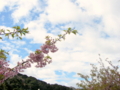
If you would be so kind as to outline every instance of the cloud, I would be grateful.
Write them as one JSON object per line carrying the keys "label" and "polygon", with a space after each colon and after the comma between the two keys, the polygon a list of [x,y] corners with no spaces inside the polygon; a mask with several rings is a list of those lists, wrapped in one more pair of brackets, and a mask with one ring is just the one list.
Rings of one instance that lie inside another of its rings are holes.
{"label": "cloud", "polygon": [[[33,64],[33,66],[25,71],[24,73],[30,76],[33,76],[39,79],[45,80],[49,83],[59,83],[65,85],[72,86],[76,86],[75,84],[80,81],[78,78],[73,78],[75,79],[65,76],[67,75],[66,73],[62,73],[62,75],[58,75],[54,72],[57,71],[61,70],[64,72],[69,72],[67,73],[73,72],[78,73],[89,74],[91,68],[90,63],[95,63],[93,64],[98,65],[97,61],[99,58],[98,54],[101,54],[101,58],[104,60],[109,57],[114,64],[118,64],[117,63],[116,61],[120,59],[119,54],[120,56],[120,41],[119,43],[120,35],[120,25],[119,27],[120,19],[119,4],[120,0],[91,0],[88,4],[88,0],[74,0],[76,1],[72,2],[69,0],[63,0],[65,1],[57,0],[52,0],[46,1],[42,4],[48,4],[42,7],[45,9],[41,10],[41,6],[37,6],[39,5],[37,0],[26,1],[21,0],[19,1],[15,1],[13,2],[18,4],[17,5],[12,14],[13,19],[14,18],[15,22],[19,22],[20,19],[21,21],[25,17],[29,22],[25,21],[24,23],[24,27],[28,27],[30,32],[30,33],[23,38],[28,39],[26,40],[30,39],[32,43],[36,44],[40,44],[45,42],[45,35],[49,35],[55,38],[56,34],[63,33],[62,31],[63,29],[67,29],[69,27],[74,27],[78,30],[79,34],[77,35],[67,35],[65,41],[63,39],[61,42],[57,42],[56,45],[59,49],[58,52],[54,53],[49,53],[52,58],[53,62],[45,67],[44,68],[36,69]],[[11,58],[15,65],[16,60],[18,60],[22,58],[18,55],[13,53],[11,54],[12,58]],[[36,13],[37,15],[38,13],[37,19],[31,20],[33,19],[29,18],[31,14],[31,10]],[[22,45],[26,45],[27,40],[26,42],[17,42]],[[31,52],[33,52],[26,47],[25,46],[25,50],[30,53]],[[13,44],[11,47],[6,47],[9,49],[14,48]],[[10,43],[7,42],[7,45],[10,46]],[[25,56],[24,60],[29,57]],[[105,63],[106,67],[109,64]],[[46,28],[46,24],[51,24],[47,26]],[[41,13],[39,13],[40,11],[44,11]],[[63,81],[59,81],[60,78]],[[4,6],[6,5],[5,3]]]}
{"label": "cloud", "polygon": [[34,21],[32,21],[27,24],[26,23],[26,27],[30,27],[29,28],[30,33],[25,36],[27,38],[32,39],[34,40],[30,43],[44,43],[45,39],[46,34],[47,36],[47,32],[44,28],[43,23],[42,23],[38,20]]}
{"label": "cloud", "polygon": [[[27,21],[32,19],[31,18],[32,13],[39,12],[41,11],[41,9],[39,5],[41,5],[38,3],[41,3],[37,0],[21,0],[17,1],[16,5],[17,4],[15,8],[14,6],[14,10],[12,14],[12,18],[13,18],[15,23],[20,23],[20,20],[24,18],[28,18],[26,19]],[[33,11],[31,14],[32,9]]]}
{"label": "cloud", "polygon": [[5,6],[8,5],[6,4],[8,3],[3,0],[1,0],[0,3],[0,11],[3,11]]}
{"label": "cloud", "polygon": [[64,23],[72,21],[77,21],[80,16],[81,13],[82,15],[82,13],[81,9],[77,8],[77,6],[76,6],[71,2],[68,0],[60,1],[62,0],[56,0],[58,1],[54,0],[50,0],[47,2],[48,6],[46,9],[46,13],[48,14],[48,18],[50,22],[55,23]]}
{"label": "cloud", "polygon": [[22,60],[22,59],[19,55],[11,53],[10,54],[11,58],[10,59],[10,63],[9,63],[11,68],[15,67],[16,65],[17,67],[17,62]]}
{"label": "cloud", "polygon": [[120,28],[118,24],[120,20],[119,21],[120,17],[119,19],[120,12],[118,12],[119,10],[120,5],[119,7],[118,3],[120,3],[120,1],[118,0],[113,0],[115,1],[109,0],[99,0],[95,1],[97,0],[92,0],[92,1],[88,3],[88,1],[86,0],[76,0],[76,3],[79,3],[79,7],[84,7],[86,11],[87,16],[91,16],[89,15],[96,16],[102,16],[103,18],[103,22],[105,29],[104,27],[104,31],[112,36],[117,36],[115,35],[119,36],[119,35],[118,33]]}

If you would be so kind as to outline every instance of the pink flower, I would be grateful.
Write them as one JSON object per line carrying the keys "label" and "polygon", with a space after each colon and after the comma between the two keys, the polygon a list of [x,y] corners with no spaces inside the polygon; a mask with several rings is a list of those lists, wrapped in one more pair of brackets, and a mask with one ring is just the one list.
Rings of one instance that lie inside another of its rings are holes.
{"label": "pink flower", "polygon": [[45,45],[41,46],[41,49],[43,53],[48,54],[49,52],[50,45],[44,44]]}
{"label": "pink flower", "polygon": [[55,45],[52,45],[50,48],[51,52],[53,52],[53,53],[59,50],[58,49]]}
{"label": "pink flower", "polygon": [[50,45],[44,44],[45,45],[41,46],[42,52],[46,54],[50,53],[49,52],[49,50],[54,53],[55,52],[59,49],[54,45]]}
{"label": "pink flower", "polygon": [[37,54],[31,53],[30,54],[29,58],[31,59],[28,59],[32,62],[38,62],[43,60],[44,56],[44,54],[40,51],[42,50],[35,50],[42,53],[35,53]]}

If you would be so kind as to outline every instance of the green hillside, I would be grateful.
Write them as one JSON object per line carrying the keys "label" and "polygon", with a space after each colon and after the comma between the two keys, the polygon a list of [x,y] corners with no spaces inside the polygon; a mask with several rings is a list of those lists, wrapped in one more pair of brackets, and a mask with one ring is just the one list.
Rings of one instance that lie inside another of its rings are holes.
{"label": "green hillside", "polygon": [[5,81],[1,86],[0,84],[0,90],[73,90],[69,87],[68,87],[56,84],[50,84],[43,81],[42,81],[30,76],[29,78],[27,75],[18,74],[18,75]]}

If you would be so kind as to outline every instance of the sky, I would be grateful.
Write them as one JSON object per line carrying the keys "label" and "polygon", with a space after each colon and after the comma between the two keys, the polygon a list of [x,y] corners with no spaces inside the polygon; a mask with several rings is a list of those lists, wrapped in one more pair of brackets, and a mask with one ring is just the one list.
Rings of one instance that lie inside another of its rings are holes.
{"label": "sky", "polygon": [[53,84],[57,83],[58,84],[68,86],[77,87],[76,83],[80,82],[81,78],[76,73],[81,73],[85,75],[89,74],[91,69],[90,63],[94,64],[98,66],[99,54],[101,55],[101,57],[106,66],[108,65],[104,60],[108,58],[115,64],[113,65],[118,65],[117,61],[120,60],[120,23],[120,0],[0,0],[0,29],[8,29],[12,30],[12,26],[20,26],[24,28],[28,27],[30,33],[25,36],[23,36],[23,40],[11,39],[3,38],[0,45],[1,48],[9,52],[8,60],[10,61],[10,67],[16,66],[18,61],[25,60],[27,59],[30,53],[35,51],[36,49],[40,48],[40,46],[44,44],[45,40],[45,36],[49,35],[54,38],[56,38],[58,34],[63,34],[63,30],[67,30],[68,27],[74,28],[78,31],[77,35],[72,34],[66,35],[66,39],[56,43],[59,50],[55,53],[48,54],[52,57],[52,63],[47,65],[42,68],[35,68],[33,64],[32,67],[25,70],[25,71],[21,73],[30,76],[32,76],[40,80],[42,80],[48,83]]}

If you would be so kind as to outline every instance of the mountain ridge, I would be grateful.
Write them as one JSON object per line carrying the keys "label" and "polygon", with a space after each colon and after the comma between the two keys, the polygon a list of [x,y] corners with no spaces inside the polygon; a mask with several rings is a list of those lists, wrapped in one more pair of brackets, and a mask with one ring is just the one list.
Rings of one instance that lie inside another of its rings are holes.
{"label": "mountain ridge", "polygon": [[7,79],[4,83],[0,85],[0,90],[74,90],[76,89],[71,87],[55,84],[50,84],[44,81],[36,79],[35,77],[24,75],[19,73],[19,74],[12,78]]}

